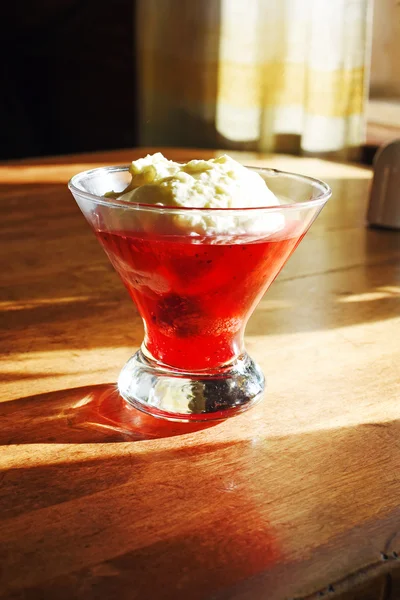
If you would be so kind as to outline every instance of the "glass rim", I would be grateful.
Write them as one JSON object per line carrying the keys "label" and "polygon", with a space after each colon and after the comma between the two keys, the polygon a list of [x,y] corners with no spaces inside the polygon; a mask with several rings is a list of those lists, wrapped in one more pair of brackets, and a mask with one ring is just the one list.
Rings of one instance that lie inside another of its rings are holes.
{"label": "glass rim", "polygon": [[80,172],[71,177],[68,183],[68,187],[72,193],[91,201],[104,206],[134,210],[149,210],[167,212],[185,211],[216,212],[228,212],[267,211],[288,210],[292,209],[296,210],[316,207],[324,204],[332,196],[332,191],[329,185],[323,181],[319,179],[305,175],[277,169],[264,167],[245,166],[250,170],[263,172],[277,177],[281,176],[297,181],[308,183],[321,191],[315,198],[303,201],[285,204],[261,206],[243,207],[203,207],[158,205],[134,202],[113,198],[107,198],[104,196],[99,196],[83,190],[77,186],[77,182],[97,174],[115,172],[124,172],[129,171],[130,165],[116,165],[114,166],[96,167],[96,168]]}

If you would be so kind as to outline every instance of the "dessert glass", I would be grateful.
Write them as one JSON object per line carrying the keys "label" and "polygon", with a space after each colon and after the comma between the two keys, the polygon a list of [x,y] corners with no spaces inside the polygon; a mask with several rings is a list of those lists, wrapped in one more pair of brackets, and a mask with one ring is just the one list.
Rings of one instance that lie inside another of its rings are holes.
{"label": "dessert glass", "polygon": [[[246,323],[263,295],[304,236],[331,194],[328,185],[316,179],[272,169],[255,169],[280,201],[280,206],[232,209],[188,208],[138,204],[104,196],[110,190],[122,193],[130,181],[129,167],[106,167],[79,173],[70,180],[69,187],[81,210],[129,292],[143,320],[144,340],[140,348],[127,362],[119,375],[118,388],[123,398],[137,408],[160,418],[181,421],[198,421],[227,418],[250,408],[262,397],[265,383],[262,371],[245,350],[244,335]],[[194,233],[201,223],[201,233]]]}

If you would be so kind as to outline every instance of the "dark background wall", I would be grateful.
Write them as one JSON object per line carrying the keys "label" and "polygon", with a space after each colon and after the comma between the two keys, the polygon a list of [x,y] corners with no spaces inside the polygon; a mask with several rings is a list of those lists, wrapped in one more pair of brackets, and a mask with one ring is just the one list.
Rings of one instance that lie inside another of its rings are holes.
{"label": "dark background wall", "polygon": [[58,0],[10,1],[2,9],[0,43],[0,160],[134,146],[136,142],[137,111],[135,93],[134,0]]}

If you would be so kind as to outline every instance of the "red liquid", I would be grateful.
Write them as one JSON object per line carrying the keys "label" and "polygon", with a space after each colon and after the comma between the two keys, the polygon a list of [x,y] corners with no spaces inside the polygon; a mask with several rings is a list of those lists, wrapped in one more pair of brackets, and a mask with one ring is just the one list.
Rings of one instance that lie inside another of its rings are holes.
{"label": "red liquid", "polygon": [[290,223],[284,230],[263,241],[221,244],[193,243],[193,238],[180,236],[163,236],[101,231],[96,232],[112,263],[121,277],[145,322],[145,344],[152,356],[162,363],[181,369],[192,370],[215,368],[234,359],[243,349],[243,334],[245,325],[254,307],[292,253],[304,234],[298,224]]}

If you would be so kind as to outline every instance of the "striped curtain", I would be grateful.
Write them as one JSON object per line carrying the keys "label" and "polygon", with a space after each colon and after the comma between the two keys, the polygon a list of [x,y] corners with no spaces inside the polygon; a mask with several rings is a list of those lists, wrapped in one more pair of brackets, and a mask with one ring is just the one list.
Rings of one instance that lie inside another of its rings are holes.
{"label": "striped curtain", "polygon": [[356,148],[364,141],[364,115],[367,96],[372,14],[370,0],[137,0],[137,44],[140,121],[140,145],[216,147],[230,149],[252,149],[266,152],[323,153]]}

